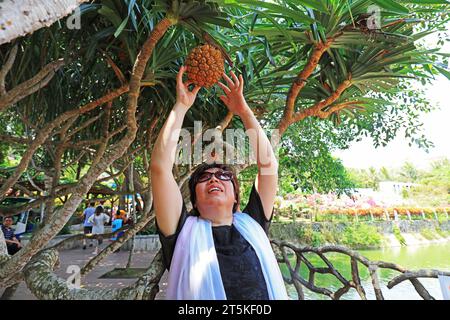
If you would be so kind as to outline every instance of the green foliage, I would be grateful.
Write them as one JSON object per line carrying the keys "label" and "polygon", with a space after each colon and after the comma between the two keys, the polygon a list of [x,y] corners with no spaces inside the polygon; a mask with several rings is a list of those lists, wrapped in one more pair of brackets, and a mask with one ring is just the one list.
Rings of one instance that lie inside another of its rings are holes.
{"label": "green foliage", "polygon": [[59,235],[66,235],[71,234],[70,227],[72,225],[70,220],[69,222],[65,224],[63,228],[62,228],[58,234]]}
{"label": "green foliage", "polygon": [[251,190],[252,190],[257,172],[257,167],[255,166],[250,166],[244,170],[239,173],[238,178],[241,198],[240,205],[242,211],[245,207],[249,198]]}
{"label": "green foliage", "polygon": [[446,216],[445,213],[438,212],[437,214],[438,218],[438,223],[441,224],[447,222],[449,220],[448,216],[448,212]]}
{"label": "green foliage", "polygon": [[339,238],[340,240],[340,233],[336,225],[323,225],[320,232],[323,238],[325,244],[336,244],[340,243]]}
{"label": "green foliage", "polygon": [[412,188],[408,193],[409,198],[413,199],[418,204],[424,206],[446,206],[450,201],[450,159],[442,159],[432,163],[431,170],[422,173],[421,177],[418,181],[418,185]]}
{"label": "green foliage", "polygon": [[323,245],[325,240],[323,236],[320,232],[314,231],[312,231],[312,237],[311,242],[312,246],[317,247]]}
{"label": "green foliage", "polygon": [[283,174],[281,178],[279,180],[279,186],[280,184],[279,191],[279,195],[284,196],[289,195],[287,194],[297,193],[298,189],[294,186],[296,186],[296,179],[291,174],[287,174],[281,173]]}
{"label": "green foliage", "polygon": [[323,245],[325,243],[325,239],[321,232],[320,232],[313,230],[311,226],[306,226],[308,227],[300,227],[298,230],[298,237],[301,243],[302,243],[316,247]]}
{"label": "green foliage", "polygon": [[306,119],[300,123],[296,123],[287,130],[288,139],[284,140],[279,156],[281,183],[281,194],[283,195],[298,190],[309,193],[317,192],[324,193],[330,192],[347,193],[352,189],[354,185],[348,178],[346,170],[339,159],[334,158],[330,153],[337,146],[345,147],[345,134],[333,129],[331,123],[326,123],[313,119]]}
{"label": "green foliage", "polygon": [[347,169],[349,178],[357,188],[370,188],[377,189],[380,182],[389,180],[403,182],[416,183],[412,188],[403,188],[401,192],[403,198],[412,200],[418,206],[433,206],[431,207],[446,206],[450,201],[449,191],[450,189],[450,162],[447,158],[431,162],[431,169],[425,170],[418,170],[412,163],[406,162],[399,168],[393,168],[389,169],[385,168],[378,170],[374,168],[364,169],[355,169],[351,168]]}
{"label": "green foliage", "polygon": [[450,231],[446,230],[441,229],[443,228],[437,227],[433,229],[427,228],[422,229],[420,232],[421,235],[428,240],[433,240],[442,238],[446,238],[450,236]]}
{"label": "green foliage", "polygon": [[436,232],[436,231],[433,230],[428,228],[425,228],[420,231],[420,233],[421,235],[428,240],[434,240],[439,238]]}
{"label": "green foliage", "polygon": [[402,196],[402,198],[407,199],[409,197],[409,193],[407,189],[405,188],[403,188],[401,192]]}
{"label": "green foliage", "polygon": [[146,226],[137,233],[137,235],[153,235],[157,234],[157,230],[156,226],[154,222],[152,222]]}
{"label": "green foliage", "polygon": [[341,240],[343,244],[353,248],[381,247],[383,237],[378,233],[378,231],[376,227],[361,223],[356,223],[346,227],[342,235]]}
{"label": "green foliage", "polygon": [[336,225],[321,225],[320,231],[313,230],[312,226],[307,224],[301,224],[296,229],[296,234],[299,242],[305,245],[318,246],[329,244],[335,244],[344,245],[354,249],[374,248],[382,246],[383,238],[377,231],[376,227],[361,223],[354,224],[346,224],[346,225],[343,231]]}
{"label": "green foliage", "polygon": [[407,246],[406,241],[402,234],[401,233],[399,227],[395,225],[393,225],[393,232],[396,238],[402,246]]}
{"label": "green foliage", "polygon": [[381,167],[380,170],[380,177],[382,181],[387,181],[392,180],[392,174],[389,169],[385,167]]}
{"label": "green foliage", "polygon": [[348,215],[340,214],[333,214],[321,212],[318,212],[315,216],[316,220],[314,221],[321,222],[329,221],[332,222],[352,222],[354,219],[354,217]]}
{"label": "green foliage", "polygon": [[280,216],[276,211],[275,213],[274,211],[273,220],[275,223],[279,223],[280,221]]}
{"label": "green foliage", "polygon": [[420,173],[418,169],[411,163],[409,162],[405,162],[401,169],[400,174],[399,172],[400,180],[400,181],[411,182],[418,182],[418,181],[420,177]]}
{"label": "green foliage", "polygon": [[437,234],[441,236],[442,238],[446,238],[450,236],[450,231],[448,230],[443,230],[442,228],[438,227],[435,228]]}
{"label": "green foliage", "polygon": [[348,175],[350,180],[354,184],[356,188],[371,188],[378,191],[379,186],[380,178],[379,174],[375,168],[372,167],[368,169],[353,169],[351,168],[347,169]]}

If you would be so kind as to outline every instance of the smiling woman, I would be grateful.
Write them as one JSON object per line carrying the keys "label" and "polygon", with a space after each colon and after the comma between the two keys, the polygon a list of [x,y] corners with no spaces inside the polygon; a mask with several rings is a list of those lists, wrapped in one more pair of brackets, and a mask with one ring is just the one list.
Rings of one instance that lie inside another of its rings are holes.
{"label": "smiling woman", "polygon": [[233,80],[223,73],[227,85],[219,83],[225,94],[221,99],[231,112],[241,117],[246,129],[251,129],[256,132],[257,139],[251,141],[253,150],[268,150],[268,153],[257,154],[258,172],[248,203],[243,212],[239,211],[240,198],[238,181],[232,167],[220,163],[201,164],[192,175],[189,181],[190,199],[194,208],[191,214],[187,212],[179,189],[172,172],[178,138],[173,132],[179,132],[185,115],[195,99],[200,87],[195,87],[192,92],[188,88],[190,82],[183,83],[182,78],[185,68],[182,67],[177,78],[177,101],[161,131],[155,144],[151,162],[153,192],[157,226],[163,250],[165,264],[169,272],[167,299],[221,299],[261,300],[276,299],[288,299],[285,286],[267,235],[270,223],[277,186],[277,171],[278,165],[269,141],[243,96],[243,79],[231,73]]}
{"label": "smiling woman", "polygon": [[[209,203],[215,207],[215,215],[217,220],[217,210],[221,203],[225,204],[232,203],[232,212],[236,212],[238,209],[240,201],[239,184],[236,176],[233,171],[232,167],[221,164],[212,163],[212,164],[201,164],[192,175],[189,181],[190,197],[191,202],[194,208],[194,214],[199,216],[199,208],[197,208],[197,196],[198,194],[200,206],[204,206]],[[207,212],[206,207],[201,212]],[[219,197],[210,197],[218,194]],[[224,223],[230,224],[230,220]],[[230,190],[230,183],[232,188],[234,190]],[[221,198],[227,201],[220,201]]]}

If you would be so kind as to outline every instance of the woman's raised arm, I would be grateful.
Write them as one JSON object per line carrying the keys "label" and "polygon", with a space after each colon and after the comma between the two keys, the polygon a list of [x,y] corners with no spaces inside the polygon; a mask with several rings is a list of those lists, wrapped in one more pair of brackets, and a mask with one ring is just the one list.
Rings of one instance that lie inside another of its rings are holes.
{"label": "woman's raised arm", "polygon": [[182,77],[186,67],[182,66],[177,76],[177,99],[175,104],[158,136],[153,149],[151,160],[151,175],[153,200],[158,226],[163,235],[168,236],[174,234],[176,230],[181,212],[183,203],[182,196],[174,177],[172,171],[175,160],[177,144],[180,134],[180,130],[186,113],[193,104],[200,87],[196,86],[191,92],[189,89],[190,82],[183,83]]}
{"label": "woman's raised arm", "polygon": [[220,97],[229,110],[240,117],[244,125],[246,130],[251,130],[253,137],[250,137],[250,143],[257,160],[258,174],[256,178],[255,185],[261,200],[266,218],[269,220],[271,216],[278,185],[278,163],[269,140],[261,126],[248,105],[243,95],[243,90],[244,84],[242,75],[238,77],[231,71],[232,80],[224,73],[223,77],[228,85],[221,83],[217,84],[223,89],[225,95]]}

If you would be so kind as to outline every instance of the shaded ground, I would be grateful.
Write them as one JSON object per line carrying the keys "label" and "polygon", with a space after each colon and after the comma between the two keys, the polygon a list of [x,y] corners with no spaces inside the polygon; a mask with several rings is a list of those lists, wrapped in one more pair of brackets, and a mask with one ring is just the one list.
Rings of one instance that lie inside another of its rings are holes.
{"label": "shaded ground", "polygon": [[[128,262],[129,251],[120,251],[111,254],[98,265],[91,272],[81,279],[81,286],[85,288],[122,288],[134,283],[137,279],[106,279],[100,277],[116,268],[124,268]],[[68,265],[77,265],[81,268],[93,257],[92,248],[88,247],[86,250],[78,249],[64,250],[60,252],[60,265],[54,272],[60,277],[66,279],[71,275],[66,272]],[[149,266],[156,252],[134,252],[131,267],[134,268],[145,268]],[[21,282],[13,297],[13,300],[36,300],[36,298],[27,287],[25,282]],[[167,283],[167,271],[163,276],[160,283],[160,292],[157,294],[156,299],[164,299],[164,296]],[[3,292],[5,288],[0,288],[0,296]]]}

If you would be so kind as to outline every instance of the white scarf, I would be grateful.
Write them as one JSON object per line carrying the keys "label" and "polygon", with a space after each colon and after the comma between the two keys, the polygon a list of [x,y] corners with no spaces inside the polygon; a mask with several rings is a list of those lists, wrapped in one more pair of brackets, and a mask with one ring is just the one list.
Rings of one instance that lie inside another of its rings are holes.
{"label": "white scarf", "polygon": [[[166,299],[173,300],[227,300],[221,276],[212,233],[211,221],[198,217],[189,216],[186,220],[177,240],[169,272]],[[233,213],[233,224],[242,236],[248,241],[255,251],[260,262],[270,300],[287,300],[288,297],[282,276],[268,238],[261,226],[246,213]]]}

